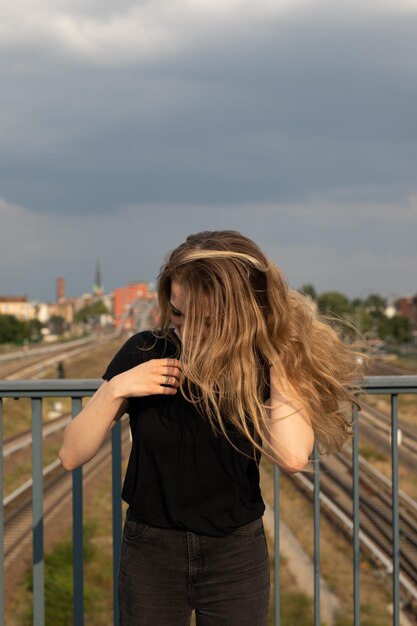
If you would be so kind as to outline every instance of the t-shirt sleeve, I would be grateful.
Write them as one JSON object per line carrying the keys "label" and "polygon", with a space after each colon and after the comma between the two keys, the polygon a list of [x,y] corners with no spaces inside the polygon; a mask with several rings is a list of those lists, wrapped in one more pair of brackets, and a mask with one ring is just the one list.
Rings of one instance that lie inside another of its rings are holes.
{"label": "t-shirt sleeve", "polygon": [[109,381],[115,376],[134,367],[142,362],[142,352],[140,349],[140,339],[137,334],[130,338],[129,338],[111,360],[102,376],[103,379]]}

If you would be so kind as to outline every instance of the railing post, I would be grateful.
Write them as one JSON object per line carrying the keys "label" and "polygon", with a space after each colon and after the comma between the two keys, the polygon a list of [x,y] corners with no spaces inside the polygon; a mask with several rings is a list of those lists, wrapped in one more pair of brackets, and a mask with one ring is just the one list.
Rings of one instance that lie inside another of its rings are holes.
{"label": "railing post", "polygon": [[[74,626],[83,626],[84,622],[84,597],[83,562],[83,489],[82,466],[72,470],[73,500],[73,599]],[[82,407],[81,397],[72,397],[72,417],[74,417],[81,411]]]}
{"label": "railing post", "polygon": [[394,393],[391,396],[391,447],[392,469],[392,552],[393,568],[392,572],[393,612],[393,626],[399,626],[399,603],[400,599],[399,590],[399,558],[400,554],[399,523],[398,464],[398,441],[397,437],[398,429],[398,395]]}
{"label": "railing post", "polygon": [[113,596],[114,626],[119,626],[118,582],[118,573],[120,560],[122,525],[121,485],[122,478],[121,471],[122,456],[121,455],[121,424],[120,421],[112,428],[111,434],[112,438],[112,500],[113,522]]}
{"label": "railing post", "polygon": [[274,464],[273,468],[274,482],[274,626],[280,626],[280,553],[279,530],[280,496],[280,486],[279,482],[280,478],[280,471],[277,465]]}
{"label": "railing post", "polygon": [[33,622],[34,626],[44,626],[45,622],[44,607],[44,559],[43,536],[43,468],[42,439],[43,434],[42,429],[42,398],[32,398],[32,504],[33,552]]}
{"label": "railing post", "polygon": [[4,496],[4,483],[3,478],[4,474],[3,455],[3,400],[0,396],[0,494],[1,498],[0,509],[0,535],[1,539],[0,554],[0,626],[4,626],[5,615],[4,614],[4,601],[5,597],[4,590],[4,508],[3,504]]}
{"label": "railing post", "polygon": [[314,462],[314,515],[314,626],[320,626],[320,475],[319,456],[317,446],[318,445],[314,444],[313,458]]}
{"label": "railing post", "polygon": [[358,413],[357,406],[353,403],[353,430],[352,453],[352,478],[353,500],[353,575],[354,609],[354,626],[360,626],[360,582],[359,578],[360,566],[359,520],[359,441],[358,418]]}

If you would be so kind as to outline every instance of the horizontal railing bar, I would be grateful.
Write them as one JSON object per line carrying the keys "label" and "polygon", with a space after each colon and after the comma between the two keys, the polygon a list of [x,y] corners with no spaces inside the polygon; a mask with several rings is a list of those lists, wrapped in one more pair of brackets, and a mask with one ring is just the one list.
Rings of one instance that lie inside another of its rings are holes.
{"label": "horizontal railing bar", "polygon": [[364,376],[364,387],[367,393],[368,391],[386,389],[388,393],[396,393],[405,390],[409,393],[414,393],[417,389],[417,375],[388,375],[386,376]]}
{"label": "horizontal railing bar", "polygon": [[405,394],[417,394],[417,386],[402,386],[400,387],[385,387],[377,388],[373,387],[365,389],[364,393],[371,395],[389,395],[394,394],[398,395]]}
{"label": "horizontal railing bar", "polygon": [[[95,392],[99,386],[103,383],[102,379],[44,379],[40,380],[0,380],[0,397],[23,397],[70,396],[75,397],[83,395],[89,395]],[[365,376],[362,382],[365,393],[417,393],[417,375],[391,375],[387,376]]]}
{"label": "horizontal railing bar", "polygon": [[104,381],[101,379],[70,379],[66,380],[58,379],[44,379],[40,380],[0,380],[0,397],[29,397],[33,398],[40,397],[78,397],[93,394]]}

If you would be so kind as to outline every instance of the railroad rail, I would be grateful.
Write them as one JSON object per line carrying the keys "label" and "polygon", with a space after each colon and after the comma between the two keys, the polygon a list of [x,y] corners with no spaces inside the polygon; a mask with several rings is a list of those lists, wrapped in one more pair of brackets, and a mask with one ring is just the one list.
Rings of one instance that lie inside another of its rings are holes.
{"label": "railroad rail", "polygon": [[53,366],[60,362],[83,353],[102,344],[104,344],[118,337],[118,333],[113,333],[98,337],[90,337],[63,343],[49,348],[45,347],[26,353],[8,353],[0,365],[0,379],[13,380],[17,380],[27,378],[35,378],[40,375],[45,369]]}
{"label": "railroad rail", "polygon": [[[390,439],[391,424],[390,423],[390,416],[382,411],[373,407],[362,400],[361,404],[365,411],[361,410],[361,415],[365,417],[365,420],[371,423],[373,427],[377,428]],[[401,432],[401,439],[398,443],[409,450],[410,452],[417,453],[417,426],[415,427],[409,424],[399,423],[399,427]],[[416,402],[416,410],[417,408],[417,400]]]}
{"label": "railroad rail", "polygon": [[[361,412],[361,420],[359,425],[360,435],[364,435],[368,440],[373,448],[379,451],[388,459],[392,452],[391,428],[389,424],[383,420],[379,421],[374,415],[365,410],[363,417]],[[396,430],[397,449],[399,454],[399,465],[411,472],[415,473],[417,469],[417,464],[416,441],[413,432],[398,423]]]}
{"label": "railroad rail", "polygon": [[[374,564],[385,569],[386,573],[391,575],[393,571],[392,552],[392,482],[364,459],[359,456],[359,509],[360,537],[361,546]],[[322,511],[327,515],[351,538],[352,534],[352,501],[353,497],[352,480],[352,449],[347,446],[340,451],[332,454],[328,460],[320,460],[320,500]],[[398,489],[400,548],[400,586],[404,594],[405,602],[417,618],[417,502]],[[314,482],[308,473],[298,473],[291,476],[291,479],[301,491],[311,499],[314,492]]]}
{"label": "railroad rail", "polygon": [[401,365],[391,361],[385,361],[380,358],[374,358],[372,366],[372,372],[376,375],[412,375],[416,373],[412,368]]}
{"label": "railroad rail", "polygon": [[[19,554],[26,548],[30,548],[32,521],[32,480],[29,480],[4,499],[4,522],[5,526],[4,541],[5,572],[16,560]],[[58,459],[43,470],[44,484],[44,494],[45,504],[43,512],[46,524],[57,506],[62,506],[65,500],[70,500],[72,495],[72,487],[71,474],[65,470]],[[109,437],[104,443],[94,458],[84,466],[83,481],[85,487],[95,476],[111,467],[111,442]],[[127,446],[129,442],[129,431],[127,427],[127,420],[123,420],[122,446]]]}
{"label": "railroad rail", "polygon": [[[11,457],[16,453],[26,448],[30,448],[32,444],[32,430],[26,430],[15,434],[3,440],[3,458],[5,459]],[[65,413],[62,415],[51,419],[43,423],[42,436],[43,440],[57,432],[64,429],[71,419],[70,413]]]}

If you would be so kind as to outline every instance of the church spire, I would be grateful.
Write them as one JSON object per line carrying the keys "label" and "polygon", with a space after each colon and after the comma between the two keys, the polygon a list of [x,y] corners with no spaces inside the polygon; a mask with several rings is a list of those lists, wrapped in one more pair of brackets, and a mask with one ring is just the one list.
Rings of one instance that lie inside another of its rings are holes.
{"label": "church spire", "polygon": [[93,292],[95,296],[99,296],[103,295],[104,291],[104,289],[101,280],[101,273],[100,264],[99,260],[97,260],[95,276],[95,282],[93,288]]}

